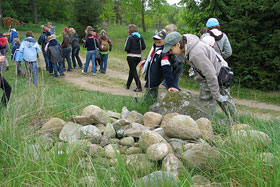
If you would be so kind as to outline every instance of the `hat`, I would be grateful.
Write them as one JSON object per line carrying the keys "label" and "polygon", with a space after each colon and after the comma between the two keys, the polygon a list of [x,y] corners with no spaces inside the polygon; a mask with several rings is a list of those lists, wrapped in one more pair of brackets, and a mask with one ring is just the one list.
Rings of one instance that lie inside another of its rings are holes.
{"label": "hat", "polygon": [[66,31],[69,31],[69,29],[70,28],[66,27],[65,26],[64,31],[68,32]]}
{"label": "hat", "polygon": [[166,37],[166,33],[162,30],[159,30],[155,32],[153,38],[154,39],[161,40],[159,39],[164,39]]}
{"label": "hat", "polygon": [[215,42],[215,38],[211,36],[207,36],[203,37],[202,41],[207,44],[211,46],[212,48],[214,46]]}
{"label": "hat", "polygon": [[218,26],[219,24],[218,20],[215,18],[212,18],[208,19],[208,20],[206,24],[206,27],[209,27]]}
{"label": "hat", "polygon": [[177,43],[182,39],[182,35],[180,33],[176,32],[171,32],[171,33],[167,35],[164,41],[164,48],[162,52],[165,53],[167,53],[170,49],[171,47]]}

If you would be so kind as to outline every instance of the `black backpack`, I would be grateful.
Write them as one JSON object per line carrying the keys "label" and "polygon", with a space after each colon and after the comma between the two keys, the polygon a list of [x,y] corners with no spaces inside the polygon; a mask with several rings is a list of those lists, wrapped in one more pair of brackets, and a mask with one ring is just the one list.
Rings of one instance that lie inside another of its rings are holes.
{"label": "black backpack", "polygon": [[234,84],[235,80],[234,82],[234,74],[233,70],[229,67],[222,66],[219,73],[218,78],[218,82],[220,87],[227,88]]}
{"label": "black backpack", "polygon": [[63,56],[62,49],[60,45],[56,45],[54,46],[49,46],[48,49],[50,53],[51,58],[51,62],[54,63],[58,63],[62,62],[63,58]]}

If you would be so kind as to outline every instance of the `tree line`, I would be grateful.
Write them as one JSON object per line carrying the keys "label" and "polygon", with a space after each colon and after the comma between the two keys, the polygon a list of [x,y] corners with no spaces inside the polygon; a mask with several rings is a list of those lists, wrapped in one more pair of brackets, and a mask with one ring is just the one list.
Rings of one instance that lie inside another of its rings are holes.
{"label": "tree line", "polygon": [[249,0],[245,1],[241,0],[181,0],[179,6],[173,5],[169,5],[166,0],[47,0],[12,0],[6,1],[0,0],[0,13],[1,17],[13,17],[23,22],[54,21],[64,23],[74,26],[79,34],[84,32],[84,28],[88,25],[92,25],[98,28],[105,28],[109,24],[126,24],[133,23],[141,27],[144,32],[149,28],[159,29],[170,23],[174,23],[178,26],[181,33],[187,33],[198,34],[200,29],[205,26],[207,19],[211,17],[215,17],[219,20],[222,30],[228,35],[233,49],[233,54],[228,61],[230,65],[234,70],[239,83],[246,87],[267,90],[280,90],[280,2],[275,0]]}

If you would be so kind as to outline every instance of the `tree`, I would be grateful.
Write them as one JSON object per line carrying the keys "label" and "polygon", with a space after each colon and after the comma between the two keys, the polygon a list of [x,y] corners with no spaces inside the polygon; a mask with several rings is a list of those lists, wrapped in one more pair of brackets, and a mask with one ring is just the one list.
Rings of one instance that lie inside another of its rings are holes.
{"label": "tree", "polygon": [[33,23],[36,24],[38,23],[38,5],[37,7],[38,3],[37,5],[37,0],[32,0],[33,9],[33,13],[34,19]]}

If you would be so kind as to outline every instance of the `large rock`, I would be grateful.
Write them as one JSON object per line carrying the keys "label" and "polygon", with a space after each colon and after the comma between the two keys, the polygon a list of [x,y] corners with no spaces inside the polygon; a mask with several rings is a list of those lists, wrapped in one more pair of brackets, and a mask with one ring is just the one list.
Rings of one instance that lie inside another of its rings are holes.
{"label": "large rock", "polygon": [[149,109],[151,111],[162,114],[163,115],[176,112],[180,114],[187,115],[191,116],[194,120],[196,120],[203,117],[206,118],[211,119],[211,113],[206,107],[199,103],[197,97],[188,92],[184,91],[180,91],[182,92],[168,92],[163,94],[159,97],[157,102],[152,105]]}
{"label": "large rock", "polygon": [[148,187],[160,187],[167,186],[174,187],[178,185],[177,183],[179,182],[175,176],[172,173],[164,171],[156,171],[148,175],[143,177],[143,178],[137,180],[135,186]]}
{"label": "large rock", "polygon": [[86,107],[85,107],[82,112],[82,116],[85,116],[90,118],[96,121],[95,122],[95,123],[99,123],[106,124],[111,122],[111,120],[108,114],[99,107],[94,105],[90,105]]}
{"label": "large rock", "polygon": [[178,177],[179,171],[183,168],[183,164],[182,163],[174,154],[171,153],[169,154],[163,159],[162,166],[163,170],[170,172],[175,176]]}
{"label": "large rock", "polygon": [[129,111],[125,105],[122,109],[121,118],[124,119],[126,118],[129,112]]}
{"label": "large rock", "polygon": [[115,144],[110,144],[104,147],[105,155],[109,158],[116,158],[119,153],[120,155],[120,152],[118,146]]}
{"label": "large rock", "polygon": [[93,157],[96,157],[101,155],[101,156],[104,154],[104,150],[101,146],[96,144],[93,144],[89,146],[88,149],[88,154]]}
{"label": "large rock", "polygon": [[172,153],[172,149],[170,149],[171,146],[166,143],[156,143],[158,144],[154,144],[148,147],[147,152],[148,159],[152,161],[158,161],[163,160],[163,159],[168,153]]}
{"label": "large rock", "polygon": [[196,119],[196,123],[202,134],[202,138],[206,140],[212,140],[214,138],[214,134],[212,125],[210,121],[206,118],[201,118],[197,120]]}
{"label": "large rock", "polygon": [[148,112],[144,114],[144,126],[146,126],[154,128],[159,126],[162,119],[162,115],[154,112]]}
{"label": "large rock", "polygon": [[147,127],[143,125],[136,123],[132,123],[131,126],[131,128],[125,130],[124,132],[124,136],[130,136],[139,138],[142,134],[142,133],[150,130],[150,127]]}
{"label": "large rock", "polygon": [[58,136],[60,132],[66,123],[66,122],[58,118],[52,118],[42,126],[41,131],[42,134],[48,134],[48,133],[57,135]]}
{"label": "large rock", "polygon": [[165,115],[164,115],[162,120],[161,123],[161,127],[164,126],[165,126],[169,123],[171,118],[177,115],[180,115],[177,113],[169,113]]}
{"label": "large rock", "polygon": [[78,124],[71,122],[67,122],[63,128],[62,129],[59,135],[59,139],[63,141],[65,141],[71,143],[75,141],[78,141],[79,140],[81,136],[81,132],[80,129],[82,126]]}
{"label": "large rock", "polygon": [[124,138],[120,140],[120,144],[122,145],[131,147],[134,146],[135,142],[134,143],[134,138],[132,137],[124,137]]}
{"label": "large rock", "polygon": [[116,137],[116,133],[114,128],[112,124],[111,123],[107,123],[106,127],[104,131],[104,136],[105,136],[109,138],[115,138]]}
{"label": "large rock", "polygon": [[254,130],[247,130],[249,131],[243,130],[238,130],[240,131],[233,132],[231,138],[231,142],[238,148],[246,150],[249,147],[256,149],[262,149],[272,142],[271,138],[265,133],[260,131]]}
{"label": "large rock", "polygon": [[71,122],[77,123],[81,125],[87,125],[94,124],[95,120],[91,118],[84,116],[75,115],[71,116],[68,120],[69,121],[73,121]]}
{"label": "large rock", "polygon": [[88,139],[91,143],[95,144],[99,144],[102,136],[101,131],[96,127],[92,125],[86,125],[88,126],[84,126],[80,128],[81,133],[83,137],[83,138]]}
{"label": "large rock", "polygon": [[154,144],[159,143],[167,143],[167,141],[161,136],[157,133],[152,131],[145,131],[145,133],[144,131],[140,137],[139,142],[139,146],[145,151],[146,151],[148,147]]}
{"label": "large rock", "polygon": [[140,113],[136,111],[132,111],[130,112],[129,112],[125,119],[133,123],[138,123],[143,124],[143,115]]}
{"label": "large rock", "polygon": [[142,149],[138,147],[129,147],[128,149],[127,147],[126,153],[127,155],[138,154],[142,153]]}
{"label": "large rock", "polygon": [[154,163],[148,160],[146,155],[144,154],[131,154],[126,156],[126,161],[127,169],[131,172],[141,173],[141,174],[150,172],[154,166]]}
{"label": "large rock", "polygon": [[209,146],[211,145],[205,144],[190,143],[185,145],[184,144],[184,149],[183,158],[186,162],[188,166],[192,167],[190,168],[208,169],[212,169],[213,166],[217,164],[220,158],[220,154],[216,148]]}
{"label": "large rock", "polygon": [[45,150],[49,150],[53,147],[54,143],[54,141],[52,137],[50,135],[46,134],[46,135],[41,136],[38,138],[38,142],[37,143]]}
{"label": "large rock", "polygon": [[117,119],[121,119],[121,114],[113,111],[108,110],[110,111],[106,111],[109,117],[112,118]]}
{"label": "large rock", "polygon": [[190,116],[182,115],[174,115],[169,121],[169,123],[165,123],[165,125],[162,125],[162,127],[166,135],[171,138],[177,138],[185,140],[191,140],[201,138],[202,135],[196,123]]}

